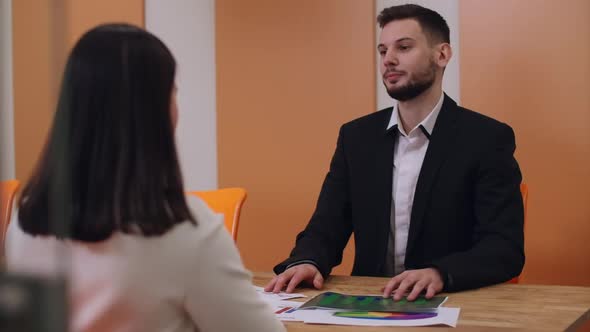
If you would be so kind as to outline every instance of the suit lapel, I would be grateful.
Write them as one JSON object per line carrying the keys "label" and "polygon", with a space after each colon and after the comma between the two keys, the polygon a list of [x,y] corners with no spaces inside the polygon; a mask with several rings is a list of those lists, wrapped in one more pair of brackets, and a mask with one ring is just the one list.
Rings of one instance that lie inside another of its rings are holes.
{"label": "suit lapel", "polygon": [[419,176],[415,191],[409,230],[407,248],[406,253],[411,252],[416,244],[416,241],[421,229],[425,212],[428,206],[432,186],[437,177],[439,169],[452,146],[455,137],[456,129],[456,112],[458,112],[457,105],[452,99],[445,95],[442,107],[437,119],[432,133]]}
{"label": "suit lapel", "polygon": [[[393,156],[394,148],[396,137],[397,126],[393,127],[386,131],[385,129],[392,112],[388,112],[382,127],[378,134],[375,155],[375,173],[373,177],[374,184],[376,188],[375,203],[376,214],[377,220],[375,232],[376,238],[375,244],[377,249],[379,271],[382,267],[381,264],[385,262],[387,250],[387,246],[390,227],[390,215],[392,199]],[[375,272],[380,274],[380,271]]]}

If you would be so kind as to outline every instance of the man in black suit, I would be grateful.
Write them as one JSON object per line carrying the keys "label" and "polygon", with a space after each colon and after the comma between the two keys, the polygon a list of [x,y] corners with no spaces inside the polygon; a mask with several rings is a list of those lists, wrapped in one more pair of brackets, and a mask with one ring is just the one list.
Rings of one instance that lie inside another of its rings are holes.
{"label": "man in black suit", "polygon": [[380,68],[385,86],[390,96],[398,101],[395,106],[357,119],[342,126],[333,158],[319,197],[316,209],[307,227],[297,237],[296,245],[289,258],[275,267],[276,276],[267,286],[265,290],[279,292],[284,286],[289,293],[302,281],[320,288],[333,267],[341,263],[342,252],[352,233],[355,239],[355,259],[352,275],[391,276],[382,293],[397,300],[409,292],[408,300],[412,300],[425,290],[427,299],[442,291],[459,291],[506,281],[520,274],[524,263],[523,232],[524,211],[520,191],[521,173],[514,157],[515,143],[514,133],[509,126],[488,117],[460,107],[442,91],[443,72],[452,55],[447,24],[437,12],[415,5],[389,7],[380,13],[378,20],[381,30],[378,49],[381,59]]}

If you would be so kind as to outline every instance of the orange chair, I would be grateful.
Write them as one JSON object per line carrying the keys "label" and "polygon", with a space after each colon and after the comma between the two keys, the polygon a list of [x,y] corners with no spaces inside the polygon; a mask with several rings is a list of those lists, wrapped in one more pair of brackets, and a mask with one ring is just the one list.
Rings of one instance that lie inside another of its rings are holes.
{"label": "orange chair", "polygon": [[10,180],[6,181],[1,181],[0,184],[0,253],[3,253],[4,249],[4,245],[6,232],[8,225],[10,221],[14,197],[15,197],[15,194],[19,187],[19,182],[16,180]]}
{"label": "orange chair", "polygon": [[188,194],[197,196],[206,202],[212,210],[218,213],[223,213],[224,215],[226,229],[230,232],[234,241],[237,241],[237,237],[241,208],[245,201],[247,196],[245,189],[241,188],[227,188],[208,191],[196,191],[188,192]]}
{"label": "orange chair", "polygon": [[[527,209],[528,191],[528,187],[525,183],[521,183],[520,188],[521,193],[523,202],[524,210],[524,223],[526,224]],[[515,283],[515,284],[519,282],[519,276],[518,276],[507,282],[510,283]]]}

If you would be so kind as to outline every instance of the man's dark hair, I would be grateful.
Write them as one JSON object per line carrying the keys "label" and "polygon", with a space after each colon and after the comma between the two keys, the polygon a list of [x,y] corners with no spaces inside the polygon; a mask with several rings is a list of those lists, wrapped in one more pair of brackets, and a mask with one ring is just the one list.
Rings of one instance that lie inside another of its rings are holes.
{"label": "man's dark hair", "polygon": [[406,4],[404,5],[394,6],[383,9],[377,18],[378,23],[380,28],[382,28],[390,22],[405,19],[413,19],[417,21],[423,31],[426,35],[428,40],[431,45],[437,43],[450,43],[450,33],[449,28],[444,18],[438,13],[430,9],[414,4]]}
{"label": "man's dark hair", "polygon": [[[97,242],[108,239],[114,232],[133,233],[148,236],[161,235],[179,222],[194,221],[186,202],[174,139],[174,130],[170,112],[172,91],[174,87],[176,63],[169,49],[155,36],[141,28],[126,24],[108,24],[99,26],[85,33],[73,48],[66,64],[57,108],[45,148],[31,177],[18,200],[19,224],[25,232],[34,235],[51,235],[86,242]],[[69,223],[64,234],[49,225],[64,221],[52,220],[57,196],[62,214]]]}

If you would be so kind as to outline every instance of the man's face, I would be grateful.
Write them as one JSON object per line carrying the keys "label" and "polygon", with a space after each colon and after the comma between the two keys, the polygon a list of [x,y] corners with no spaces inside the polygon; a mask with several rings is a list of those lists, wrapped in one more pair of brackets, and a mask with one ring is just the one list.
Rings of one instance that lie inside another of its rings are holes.
{"label": "man's face", "polygon": [[393,98],[402,101],[410,100],[418,96],[431,87],[435,81],[439,66],[435,60],[435,50],[430,45],[418,22],[412,19],[393,21],[384,26],[381,32],[378,48],[380,59],[380,69],[387,92]]}

